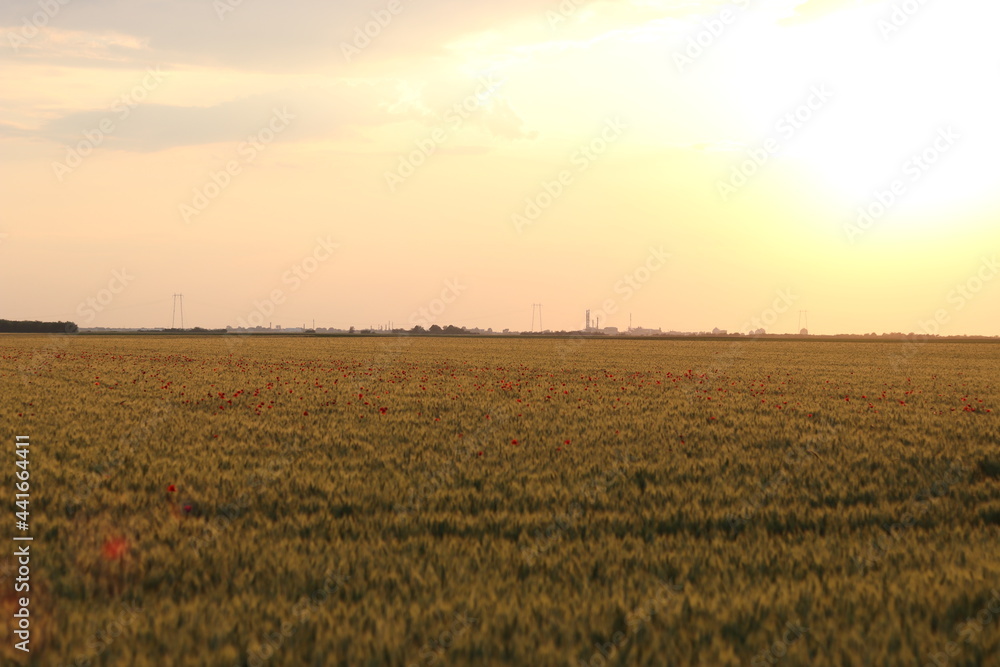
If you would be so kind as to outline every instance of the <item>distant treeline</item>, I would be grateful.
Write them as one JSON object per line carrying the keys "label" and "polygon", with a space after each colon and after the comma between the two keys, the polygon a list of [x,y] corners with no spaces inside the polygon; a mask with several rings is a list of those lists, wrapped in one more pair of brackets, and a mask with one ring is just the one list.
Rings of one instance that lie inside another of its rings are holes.
{"label": "distant treeline", "polygon": [[448,325],[443,328],[436,324],[434,324],[425,330],[424,327],[417,325],[410,329],[408,333],[417,334],[422,334],[426,333],[435,334],[447,334],[451,335],[466,334],[470,333],[463,327],[457,327],[453,325]]}
{"label": "distant treeline", "polygon": [[0,333],[77,333],[78,327],[74,322],[53,322],[31,321],[13,321],[0,319]]}
{"label": "distant treeline", "polygon": [[[363,329],[356,329],[352,326],[346,333],[353,334],[393,333],[396,334],[412,334],[416,335],[429,334],[464,335],[476,334],[476,331],[470,331],[464,327],[459,327],[452,325],[447,325],[445,328],[435,324],[427,328],[417,325],[408,330],[403,328],[394,328],[390,330],[374,329],[369,328]],[[315,329],[307,329],[304,333],[316,333]]]}

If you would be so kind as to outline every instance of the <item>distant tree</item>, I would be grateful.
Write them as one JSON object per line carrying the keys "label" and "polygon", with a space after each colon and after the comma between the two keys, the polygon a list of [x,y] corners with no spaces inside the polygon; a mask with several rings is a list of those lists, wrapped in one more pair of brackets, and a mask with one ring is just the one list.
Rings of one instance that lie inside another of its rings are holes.
{"label": "distant tree", "polygon": [[353,326],[352,325],[349,329],[349,333],[352,334],[356,333],[355,332],[355,327]]}
{"label": "distant tree", "polygon": [[429,333],[434,334],[438,334],[442,333],[442,329],[439,325],[435,324],[428,329]]}
{"label": "distant tree", "polygon": [[467,333],[465,329],[457,327],[453,325],[449,325],[443,329],[444,333],[449,334],[462,334]]}
{"label": "distant tree", "polygon": [[78,326],[72,322],[13,321],[7,320],[0,320],[0,333],[78,333]]}
{"label": "distant tree", "polygon": [[409,333],[414,334],[422,334],[426,333],[426,329],[419,325],[415,325],[409,332]]}

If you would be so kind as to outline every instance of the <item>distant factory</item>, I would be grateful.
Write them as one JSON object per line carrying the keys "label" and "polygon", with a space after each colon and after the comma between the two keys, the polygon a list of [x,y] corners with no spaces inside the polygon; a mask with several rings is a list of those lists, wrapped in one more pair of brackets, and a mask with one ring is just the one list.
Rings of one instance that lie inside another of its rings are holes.
{"label": "distant factory", "polygon": [[585,325],[584,332],[589,333],[602,333],[608,335],[618,335],[622,333],[629,335],[639,335],[643,336],[662,335],[663,333],[662,329],[655,329],[629,326],[625,332],[620,332],[618,328],[609,326],[601,327],[599,317],[592,319],[589,308],[585,313]]}

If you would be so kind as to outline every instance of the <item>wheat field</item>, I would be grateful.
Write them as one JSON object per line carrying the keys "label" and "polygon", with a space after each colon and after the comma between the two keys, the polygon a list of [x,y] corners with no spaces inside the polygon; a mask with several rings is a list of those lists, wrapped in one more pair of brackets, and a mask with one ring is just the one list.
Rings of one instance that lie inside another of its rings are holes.
{"label": "wheat field", "polygon": [[[549,338],[8,336],[0,338],[6,497],[13,498],[16,435],[30,435],[31,654],[14,650],[11,624],[17,564],[11,547],[0,559],[6,663],[49,665],[402,665],[1000,665],[1000,348],[989,343],[628,340]],[[12,500],[7,535],[15,535]]]}

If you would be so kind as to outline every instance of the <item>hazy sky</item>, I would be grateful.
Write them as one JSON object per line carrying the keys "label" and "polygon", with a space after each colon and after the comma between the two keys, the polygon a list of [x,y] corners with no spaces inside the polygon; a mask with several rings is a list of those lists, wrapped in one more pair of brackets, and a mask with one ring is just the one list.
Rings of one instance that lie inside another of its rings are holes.
{"label": "hazy sky", "polygon": [[1000,44],[996,39],[1000,3],[977,0],[742,0],[730,3],[689,0],[515,0],[489,4],[456,0],[328,1],[312,0],[3,0],[0,17],[0,318],[74,320],[82,326],[169,326],[173,293],[185,294],[185,324],[212,327],[255,321],[341,327],[414,322],[522,329],[530,327],[533,303],[542,303],[545,329],[580,328],[587,307],[605,324],[685,330],[742,329],[753,317],[768,317],[768,332],[797,331],[801,309],[814,333],[927,330],[936,316],[944,333],[1000,333],[998,157],[1000,153]]}

